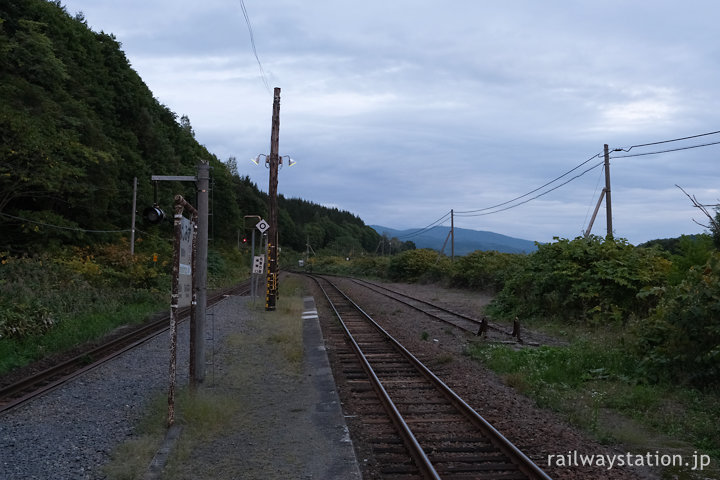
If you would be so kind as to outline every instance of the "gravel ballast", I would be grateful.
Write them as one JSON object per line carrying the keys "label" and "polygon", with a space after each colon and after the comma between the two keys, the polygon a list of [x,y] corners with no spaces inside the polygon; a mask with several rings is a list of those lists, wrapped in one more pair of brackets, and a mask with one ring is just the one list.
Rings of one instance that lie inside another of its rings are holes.
{"label": "gravel ballast", "polygon": [[[206,349],[212,353],[203,388],[223,389],[221,379],[229,365],[251,372],[252,386],[235,385],[233,393],[249,418],[234,418],[229,429],[216,438],[205,439],[187,465],[175,462],[173,478],[360,478],[350,440],[334,387],[316,315],[302,319],[304,357],[300,370],[289,374],[273,359],[273,343],[259,342],[244,344],[242,351],[228,346],[225,340],[233,335],[271,335],[272,322],[264,322],[248,308],[249,297],[232,296],[217,304],[208,316],[208,343]],[[135,436],[135,427],[152,401],[168,391],[169,333],[164,333],[46,394],[0,416],[0,480],[23,479],[108,479],[102,467],[109,462],[114,448]],[[178,327],[178,386],[187,385],[188,343],[187,321]]]}

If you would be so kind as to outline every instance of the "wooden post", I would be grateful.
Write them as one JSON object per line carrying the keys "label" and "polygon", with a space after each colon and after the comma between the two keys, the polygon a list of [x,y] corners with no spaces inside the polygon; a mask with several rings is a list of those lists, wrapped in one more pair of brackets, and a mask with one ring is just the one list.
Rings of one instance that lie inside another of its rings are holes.
{"label": "wooden post", "polygon": [[607,230],[606,239],[613,239],[612,212],[611,197],[610,178],[609,149],[607,143],[604,146],[604,158],[605,180],[605,194],[606,210]]}
{"label": "wooden post", "polygon": [[605,190],[603,187],[603,189],[597,203],[590,221],[587,229],[584,234],[584,238],[588,238],[590,234],[595,220],[601,204],[603,200],[605,194]]}
{"label": "wooden post", "polygon": [[266,301],[266,310],[275,310],[276,305],[278,282],[277,284],[278,260],[278,224],[277,201],[277,187],[278,181],[279,159],[278,153],[279,147],[279,130],[280,88],[275,86],[274,95],[271,134],[271,147],[269,159],[269,219],[268,240],[268,263],[267,278]]}
{"label": "wooden post", "polygon": [[451,209],[451,257],[451,261],[454,262],[454,211],[455,210]]}

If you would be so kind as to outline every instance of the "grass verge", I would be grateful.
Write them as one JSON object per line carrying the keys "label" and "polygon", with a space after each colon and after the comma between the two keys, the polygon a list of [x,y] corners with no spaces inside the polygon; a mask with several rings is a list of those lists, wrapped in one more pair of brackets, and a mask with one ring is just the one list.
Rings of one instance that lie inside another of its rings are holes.
{"label": "grass verge", "polygon": [[149,315],[162,309],[168,304],[161,296],[143,292],[137,295],[130,294],[123,296],[107,297],[104,302],[97,302],[93,310],[65,318],[46,333],[18,338],[0,338],[0,375],[48,356],[69,350],[83,343],[100,338],[120,326],[142,323]]}
{"label": "grass verge", "polygon": [[[521,393],[531,398],[540,406],[561,413],[573,424],[589,432],[603,443],[622,444],[631,451],[670,453],[683,452],[689,459],[695,451],[712,456],[712,467],[717,470],[720,457],[720,437],[716,426],[720,423],[720,392],[704,392],[676,385],[652,385],[637,377],[634,359],[624,354],[610,338],[603,339],[596,336],[591,340],[581,335],[566,346],[547,346],[517,349],[510,346],[477,342],[469,345],[467,353],[501,375],[505,382]],[[703,472],[686,471],[666,471],[667,478],[685,479],[704,478]]]}

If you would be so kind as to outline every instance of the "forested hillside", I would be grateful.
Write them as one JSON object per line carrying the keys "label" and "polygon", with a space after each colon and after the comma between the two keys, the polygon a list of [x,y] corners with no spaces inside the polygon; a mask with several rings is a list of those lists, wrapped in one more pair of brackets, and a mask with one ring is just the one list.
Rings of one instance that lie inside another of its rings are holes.
{"label": "forested hillside", "polygon": [[[208,161],[212,168],[212,228],[213,242],[234,241],[243,226],[243,215],[266,215],[267,198],[250,180],[239,175],[234,161],[223,162],[196,141],[189,118],[177,114],[159,102],[130,65],[117,38],[109,33],[91,31],[81,14],[71,17],[59,1],[31,0],[7,0],[0,3],[0,231],[0,249],[14,254],[39,252],[54,246],[116,242],[129,235],[132,205],[133,177],[138,177],[138,210],[153,203],[152,175],[194,175],[198,160]],[[282,245],[302,251],[308,238],[316,250],[327,247],[343,250],[376,248],[379,236],[356,216],[297,199],[280,199],[280,232]],[[159,205],[169,211],[174,193],[180,193],[194,199],[189,185],[158,182]]]}

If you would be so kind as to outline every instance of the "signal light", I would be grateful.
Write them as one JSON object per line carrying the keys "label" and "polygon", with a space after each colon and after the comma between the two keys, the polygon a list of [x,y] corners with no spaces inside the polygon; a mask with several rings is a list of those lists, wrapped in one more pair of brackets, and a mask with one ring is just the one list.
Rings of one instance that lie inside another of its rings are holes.
{"label": "signal light", "polygon": [[156,203],[152,206],[146,208],[143,212],[143,218],[149,223],[155,225],[161,223],[165,218],[165,213]]}
{"label": "signal light", "polygon": [[247,243],[247,237],[245,237],[242,239],[242,243],[245,243],[243,244]]}

